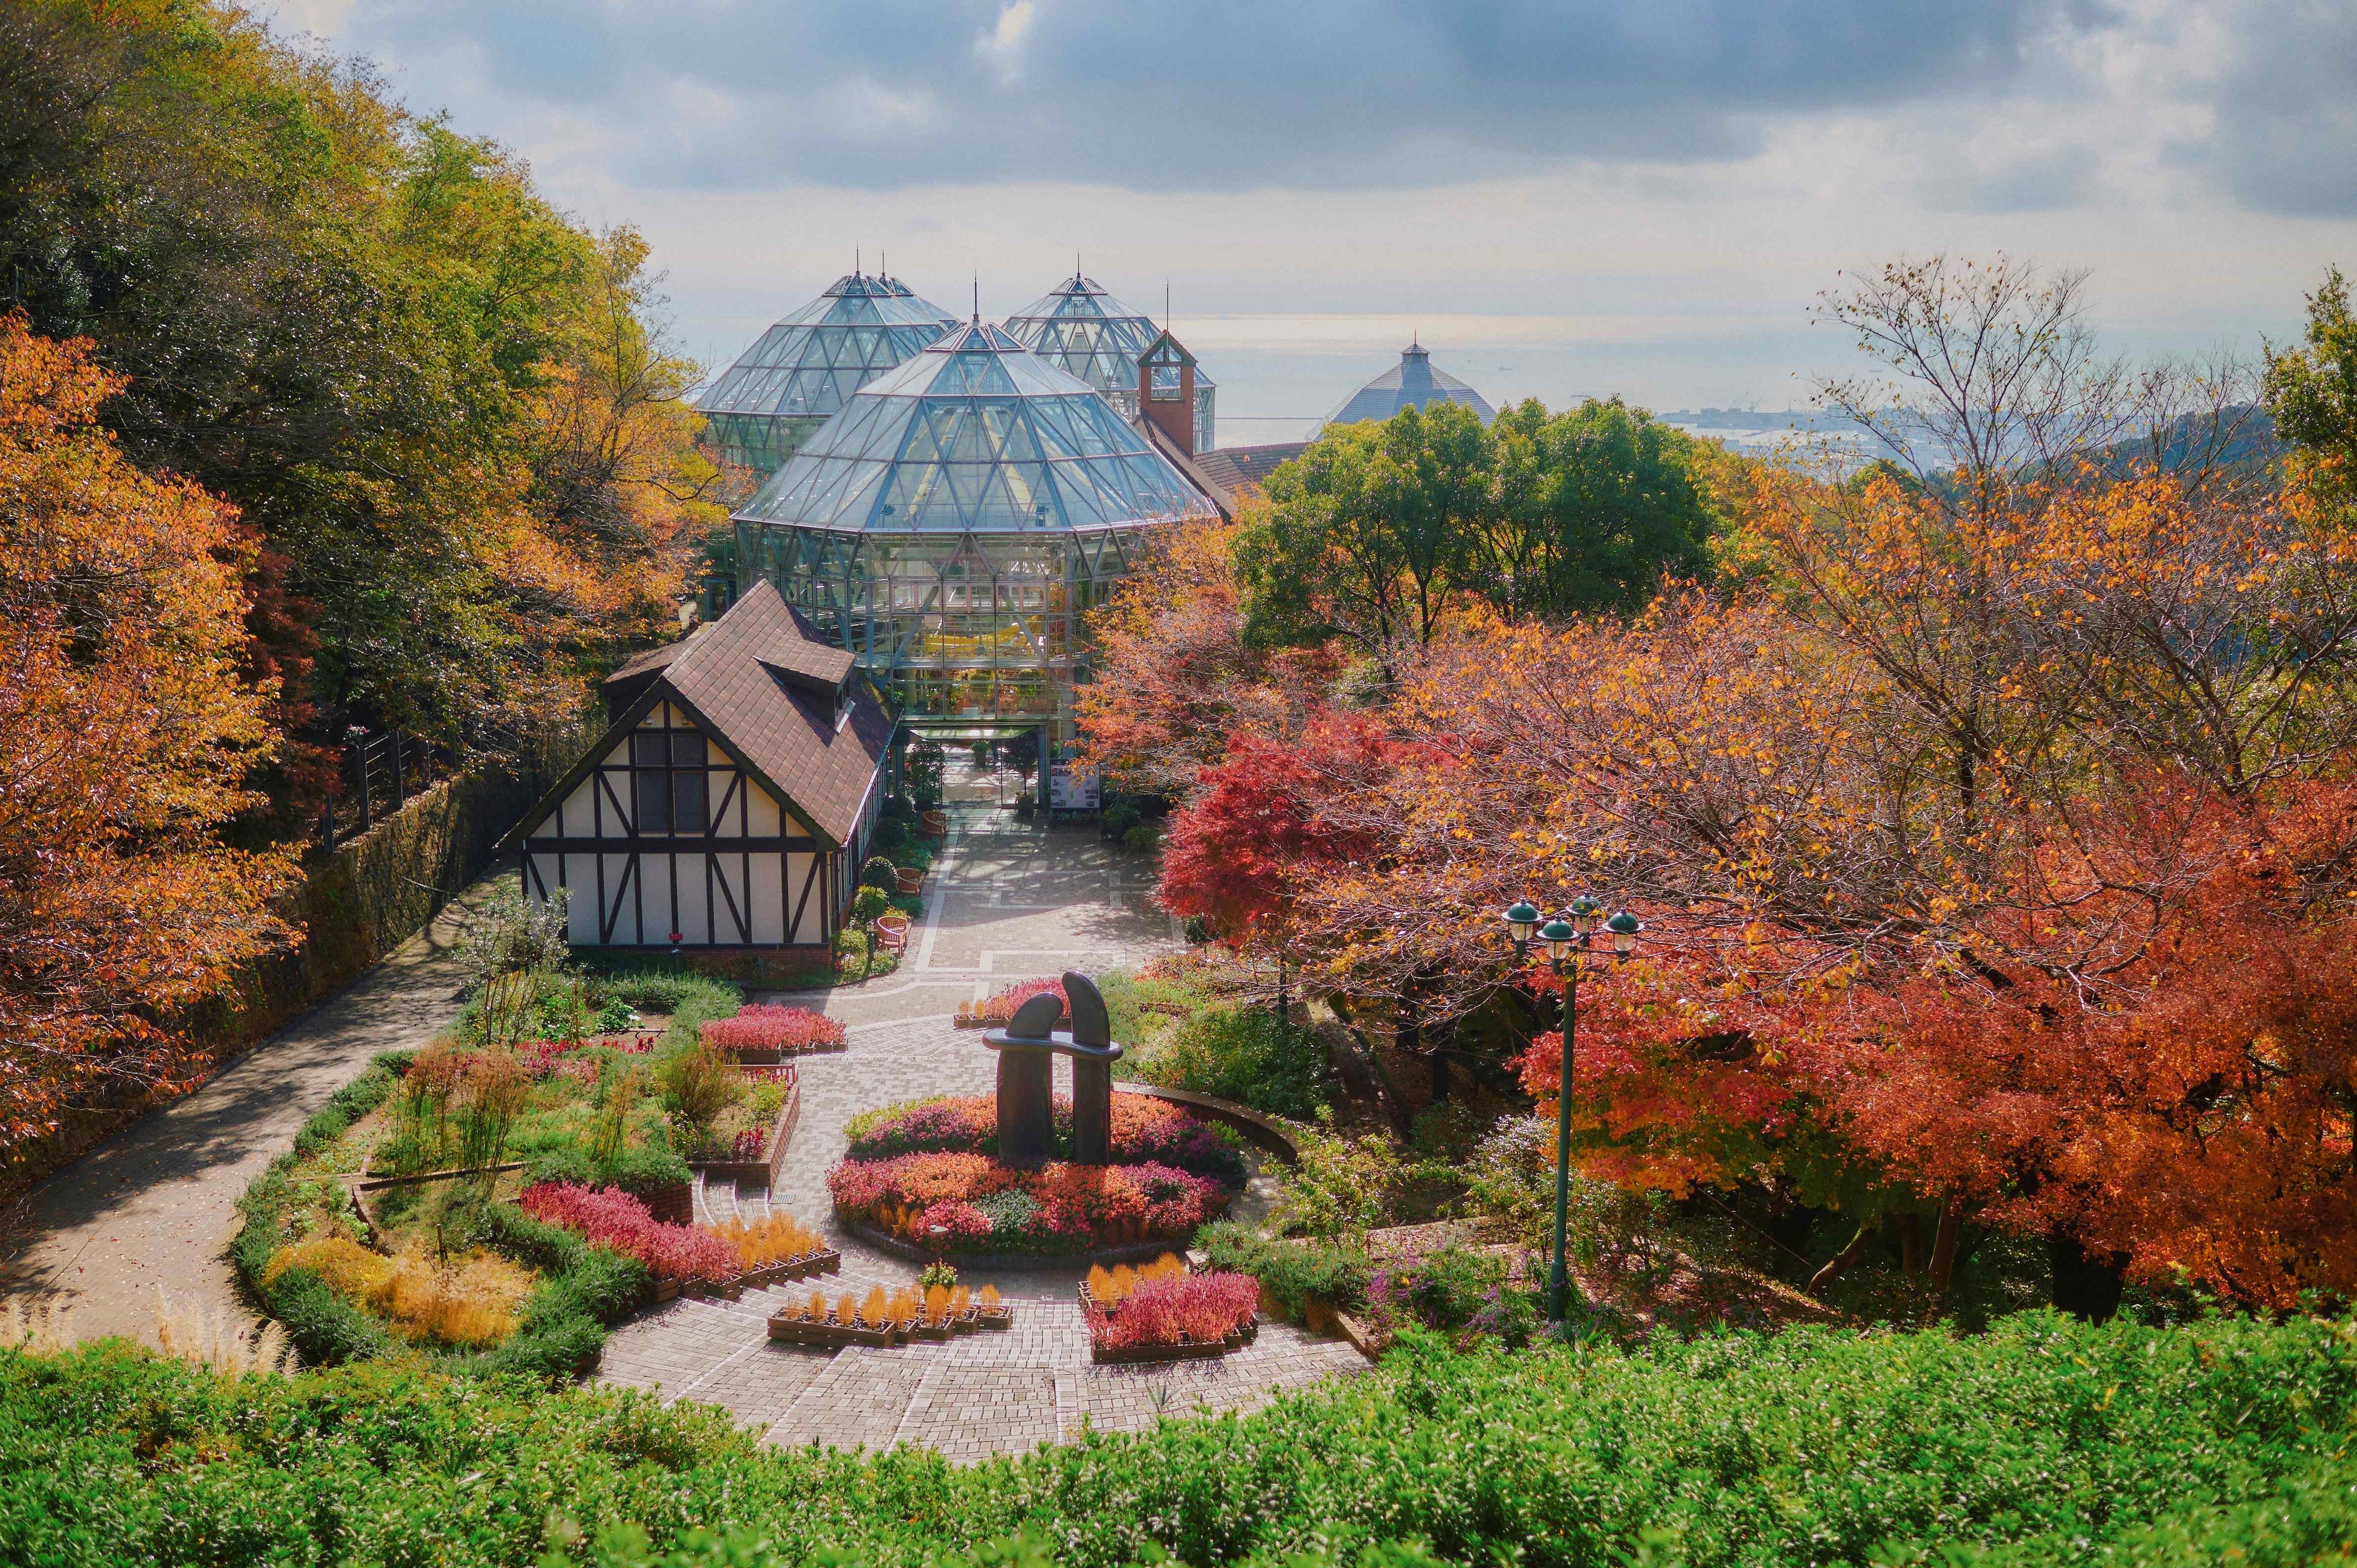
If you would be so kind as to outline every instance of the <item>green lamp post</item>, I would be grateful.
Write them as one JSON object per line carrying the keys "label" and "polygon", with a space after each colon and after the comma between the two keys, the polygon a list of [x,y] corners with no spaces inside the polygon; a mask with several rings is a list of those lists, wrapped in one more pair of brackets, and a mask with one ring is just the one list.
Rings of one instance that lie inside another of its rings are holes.
{"label": "green lamp post", "polygon": [[1549,1317],[1559,1325],[1567,1316],[1570,1285],[1567,1265],[1567,1223],[1574,1038],[1577,1016],[1577,993],[1583,959],[1599,925],[1612,936],[1616,963],[1630,957],[1643,923],[1625,909],[1603,919],[1603,905],[1582,895],[1541,926],[1537,908],[1525,899],[1502,912],[1518,958],[1526,958],[1534,937],[1545,944],[1551,971],[1565,982],[1561,1032],[1563,1047],[1558,1102],[1555,1197],[1549,1288]]}

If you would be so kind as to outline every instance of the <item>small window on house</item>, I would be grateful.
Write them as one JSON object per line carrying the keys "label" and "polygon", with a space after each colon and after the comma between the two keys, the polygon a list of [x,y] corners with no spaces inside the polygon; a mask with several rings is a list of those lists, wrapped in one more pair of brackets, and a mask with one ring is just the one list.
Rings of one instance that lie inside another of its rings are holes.
{"label": "small window on house", "polygon": [[672,775],[673,831],[681,833],[701,833],[706,829],[706,778],[700,763],[694,770],[674,771]]}

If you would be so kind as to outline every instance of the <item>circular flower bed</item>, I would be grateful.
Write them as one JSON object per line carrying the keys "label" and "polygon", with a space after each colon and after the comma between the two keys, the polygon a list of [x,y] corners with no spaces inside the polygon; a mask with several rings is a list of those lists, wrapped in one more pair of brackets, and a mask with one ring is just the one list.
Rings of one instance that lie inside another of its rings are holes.
{"label": "circular flower bed", "polygon": [[[838,1217],[928,1249],[952,1253],[1061,1255],[1156,1242],[1184,1243],[1200,1225],[1222,1215],[1244,1175],[1241,1158],[1211,1127],[1162,1102],[1115,1096],[1113,1132],[1114,1164],[1092,1167],[1059,1161],[1028,1171],[1001,1165],[988,1153],[996,1144],[995,1099],[985,1096],[936,1099],[890,1107],[856,1118],[849,1127],[850,1156],[828,1173],[829,1190]],[[1058,1147],[1070,1151],[1071,1107],[1060,1096],[1056,1105]]]}
{"label": "circular flower bed", "polygon": [[[1226,1188],[1240,1188],[1246,1178],[1242,1155],[1220,1130],[1168,1102],[1140,1095],[1117,1093],[1112,1098],[1111,1154],[1114,1165],[1159,1164],[1211,1178]],[[996,1154],[996,1096],[937,1097],[893,1105],[855,1116],[845,1128],[854,1160],[881,1160],[918,1153]],[[1071,1155],[1073,1114],[1070,1096],[1058,1095],[1053,1103],[1053,1152],[1061,1157]]]}

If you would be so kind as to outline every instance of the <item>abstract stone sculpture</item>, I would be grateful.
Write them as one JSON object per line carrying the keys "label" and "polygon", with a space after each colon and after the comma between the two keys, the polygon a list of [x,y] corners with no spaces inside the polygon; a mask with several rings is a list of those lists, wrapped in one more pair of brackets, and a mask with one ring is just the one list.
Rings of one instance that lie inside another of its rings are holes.
{"label": "abstract stone sculpture", "polygon": [[1064,1014],[1065,1003],[1053,993],[1043,993],[1022,1003],[1005,1029],[985,1031],[985,1044],[999,1052],[996,1102],[998,1156],[1003,1164],[1019,1166],[1043,1165],[1052,1153],[1052,1057],[1059,1052],[1072,1058],[1074,1086],[1074,1164],[1104,1165],[1110,1158],[1111,1064],[1123,1055],[1122,1047],[1111,1042],[1108,1014],[1100,993],[1087,977],[1068,971],[1061,978],[1065,994],[1071,1002],[1072,1026],[1069,1032],[1053,1027]]}

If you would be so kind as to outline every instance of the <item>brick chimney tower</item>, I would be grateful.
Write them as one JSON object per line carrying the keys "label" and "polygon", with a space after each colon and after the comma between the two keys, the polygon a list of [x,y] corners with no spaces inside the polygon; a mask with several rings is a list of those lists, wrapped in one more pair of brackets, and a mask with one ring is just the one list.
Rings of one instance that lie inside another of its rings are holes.
{"label": "brick chimney tower", "polygon": [[1167,438],[1191,457],[1195,453],[1196,359],[1165,328],[1138,358],[1137,400],[1140,412]]}

